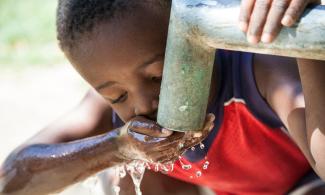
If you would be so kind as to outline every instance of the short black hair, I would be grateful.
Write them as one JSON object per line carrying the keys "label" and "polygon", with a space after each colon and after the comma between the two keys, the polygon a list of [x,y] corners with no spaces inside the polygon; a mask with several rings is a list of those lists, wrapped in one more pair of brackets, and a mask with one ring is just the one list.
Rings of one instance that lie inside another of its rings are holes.
{"label": "short black hair", "polygon": [[[138,5],[146,2],[149,0],[59,0],[57,11],[56,26],[57,24],[57,37],[60,46],[62,50],[68,49],[69,50],[75,46],[76,42],[82,38],[86,33],[89,33],[93,30],[94,26],[102,22],[105,22],[110,20],[117,16],[121,16],[122,14],[127,12]],[[164,7],[170,7],[170,0],[153,0],[155,1]]]}

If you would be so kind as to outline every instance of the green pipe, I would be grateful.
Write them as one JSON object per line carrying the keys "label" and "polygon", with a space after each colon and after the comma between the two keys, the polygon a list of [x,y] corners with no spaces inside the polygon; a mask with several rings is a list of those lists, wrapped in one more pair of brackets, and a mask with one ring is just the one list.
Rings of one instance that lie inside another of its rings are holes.
{"label": "green pipe", "polygon": [[286,56],[295,57],[325,60],[325,6],[319,6],[315,8],[306,10],[302,18],[297,25],[292,28],[283,28],[276,40],[271,44],[262,44],[252,45],[247,42],[244,34],[238,29],[237,24],[240,2],[239,0],[173,0],[170,21],[166,51],[164,69],[158,111],[158,123],[167,128],[178,131],[195,130],[202,128],[206,112],[208,98],[214,58],[214,52],[216,48]]}

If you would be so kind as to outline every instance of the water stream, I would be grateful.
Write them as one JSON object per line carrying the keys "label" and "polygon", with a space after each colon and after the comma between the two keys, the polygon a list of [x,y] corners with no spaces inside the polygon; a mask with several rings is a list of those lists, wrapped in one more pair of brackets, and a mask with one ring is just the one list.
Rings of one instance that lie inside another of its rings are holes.
{"label": "water stream", "polygon": [[[116,176],[120,178],[124,178],[126,176],[127,172],[131,177],[134,184],[136,195],[142,195],[142,193],[140,187],[142,179],[146,169],[152,169],[157,172],[159,171],[165,174],[169,173],[167,172],[172,172],[174,168],[174,163],[169,162],[164,164],[158,163],[150,163],[150,164],[144,161],[140,160],[135,160],[127,164],[126,164],[115,167],[116,175]],[[191,179],[195,177],[197,177],[197,178],[202,176],[202,170],[206,171],[208,169],[209,163],[209,162],[206,156],[205,160],[202,166],[201,170],[197,170],[194,175],[189,176]],[[186,170],[190,170],[193,166],[191,164],[187,164],[183,161],[183,157],[179,156],[179,161],[182,168],[182,169]],[[116,185],[117,186],[113,186],[113,190],[115,193],[115,195],[119,195],[120,189],[120,187]],[[205,147],[203,143],[200,143],[199,147],[202,151]],[[195,150],[195,147],[192,147],[191,150]]]}

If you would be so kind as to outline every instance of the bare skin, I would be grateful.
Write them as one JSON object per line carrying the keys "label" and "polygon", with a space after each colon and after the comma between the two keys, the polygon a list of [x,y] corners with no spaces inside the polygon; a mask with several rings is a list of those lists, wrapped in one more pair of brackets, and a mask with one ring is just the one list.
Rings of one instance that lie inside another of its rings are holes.
{"label": "bare skin", "polygon": [[[122,127],[111,131],[105,134],[71,142],[56,144],[34,144],[24,148],[11,155],[7,160],[2,170],[2,174],[3,180],[1,181],[3,186],[2,193],[9,194],[45,194],[59,190],[70,184],[80,181],[93,174],[110,167],[133,160],[138,159],[150,162],[159,162],[163,163],[173,161],[184,152],[186,148],[192,147],[200,142],[206,137],[213,126],[214,115],[208,115],[204,128],[200,132],[180,133],[172,133],[168,130],[163,133],[161,127],[155,123],[143,117],[138,117],[131,120]],[[141,134],[150,137],[158,137],[155,139],[143,140]],[[179,147],[179,143],[183,143],[183,147]]]}
{"label": "bare skin", "polygon": [[302,14],[308,4],[315,3],[320,3],[320,0],[244,0],[241,2],[241,6],[239,18],[239,27],[247,36],[247,41],[253,44],[256,44],[261,41],[265,43],[269,43],[273,41],[283,26],[290,27],[294,25],[298,20]]}
{"label": "bare skin", "polygon": [[[104,25],[98,27],[99,35],[88,41],[83,42],[81,47],[67,55],[77,69],[94,87],[104,98],[100,97],[97,92],[92,91],[76,111],[58,121],[22,146],[8,158],[2,169],[2,193],[9,194],[44,194],[62,189],[66,186],[81,180],[103,169],[135,159],[159,162],[171,161],[183,153],[185,149],[201,142],[212,128],[214,118],[211,114],[207,116],[206,126],[197,133],[173,133],[157,125],[154,121],[156,117],[160,83],[162,71],[166,32],[166,28],[156,28],[156,21],[165,21],[164,27],[168,25],[168,13],[157,13],[150,9],[141,9],[135,15],[134,20],[125,20],[121,23],[117,22],[109,25],[116,25],[121,30],[111,34],[110,26]],[[123,121],[127,122],[125,126],[115,130],[112,129],[111,114],[113,108]],[[141,133],[150,137],[156,137],[164,139],[137,139]],[[81,48],[94,53],[82,53]],[[126,58],[121,58],[128,53],[134,54]],[[89,111],[93,112],[94,119],[88,115]],[[178,147],[179,143],[183,143],[184,147]],[[145,15],[139,14],[144,11],[148,13]],[[132,52],[124,50],[128,47]],[[125,30],[128,25],[131,30]],[[111,132],[102,134],[105,130]],[[134,21],[141,21],[134,25]],[[107,40],[109,45],[114,47],[107,47]],[[75,53],[81,55],[76,58]],[[148,19],[147,14],[153,17]],[[85,120],[81,124],[77,122]],[[143,28],[148,30],[143,32]],[[132,37],[138,35],[136,39]],[[152,43],[144,42],[146,40]],[[116,40],[120,40],[115,44]]]}
{"label": "bare skin", "polygon": [[[1,192],[8,194],[44,194],[58,190],[89,176],[101,170],[122,162],[127,162],[137,156],[150,160],[168,161],[173,159],[187,148],[203,140],[212,125],[213,117],[209,115],[201,137],[194,134],[163,133],[163,129],[153,121],[156,117],[167,32],[169,14],[152,8],[148,9],[144,6],[138,9],[130,16],[98,25],[93,35],[81,41],[79,45],[73,50],[64,52],[79,72],[97,91],[90,91],[78,108],[46,128],[40,133],[25,143],[11,155],[1,169]],[[261,94],[276,112],[287,127],[293,139],[301,149],[313,167],[322,175],[325,170],[320,166],[323,154],[318,144],[325,143],[322,138],[324,127],[319,123],[325,112],[316,105],[321,105],[325,85],[318,85],[320,93],[310,93],[306,99],[306,113],[311,113],[307,116],[300,114],[294,115],[295,109],[301,108],[305,114],[305,101],[301,98],[302,92],[290,93],[296,90],[297,86],[303,84],[303,90],[308,92],[315,85],[323,82],[320,76],[314,75],[324,70],[307,73],[299,61],[300,76],[296,62],[286,58],[256,55],[254,66],[256,81]],[[112,109],[116,112],[124,122],[128,122],[123,128],[113,130],[112,121]],[[164,137],[157,142],[136,139],[137,132],[152,137]],[[184,148],[174,147],[181,141],[187,142]],[[166,177],[156,177],[158,181],[167,181]],[[212,80],[212,89],[216,88],[216,81]],[[308,129],[320,129],[317,134]],[[215,95],[215,91],[211,90],[211,98]],[[181,184],[185,188],[190,188],[188,184]],[[311,61],[305,61],[309,66]],[[316,78],[313,81],[307,78]]]}

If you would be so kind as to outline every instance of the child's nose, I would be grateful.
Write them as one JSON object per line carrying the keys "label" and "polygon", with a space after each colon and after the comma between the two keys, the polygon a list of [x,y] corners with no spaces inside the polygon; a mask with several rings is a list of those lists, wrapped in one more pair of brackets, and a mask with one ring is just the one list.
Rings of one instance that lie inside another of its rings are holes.
{"label": "child's nose", "polygon": [[153,113],[157,113],[158,105],[158,100],[155,99],[141,98],[134,108],[134,112],[136,116],[146,116],[150,118],[154,117],[155,118],[157,116],[153,116],[152,117]]}

